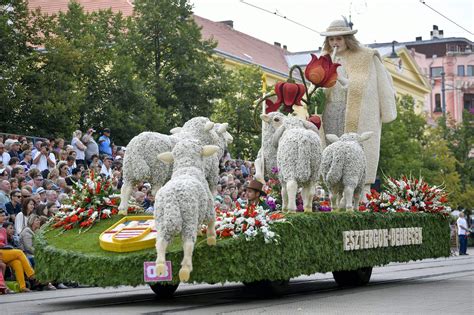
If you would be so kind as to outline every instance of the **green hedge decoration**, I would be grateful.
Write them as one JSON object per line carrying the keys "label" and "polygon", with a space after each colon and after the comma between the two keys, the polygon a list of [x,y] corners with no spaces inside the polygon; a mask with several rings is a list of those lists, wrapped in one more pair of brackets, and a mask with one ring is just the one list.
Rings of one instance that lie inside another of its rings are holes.
{"label": "green hedge decoration", "polygon": [[[420,213],[390,213],[332,212],[328,213],[302,213],[287,215],[287,222],[274,224],[274,229],[280,235],[279,244],[265,244],[263,238],[252,241],[241,239],[220,239],[215,247],[208,247],[203,237],[198,240],[193,257],[193,270],[190,280],[198,283],[218,283],[227,281],[248,282],[266,279],[271,280],[278,280],[317,273],[344,270],[352,270],[363,267],[384,265],[393,262],[404,262],[429,258],[448,257],[450,253],[450,231],[448,219],[439,215]],[[121,217],[117,217],[112,220],[101,221],[87,233],[79,234],[75,231],[69,231],[57,237],[58,230],[46,231],[42,230],[35,239],[35,256],[37,277],[41,280],[76,281],[84,285],[109,286],[129,285],[136,286],[144,283],[143,274],[143,262],[156,260],[155,248],[129,253],[115,253],[103,251],[99,246],[98,235]],[[351,251],[343,251],[343,231],[354,230],[401,228],[404,227],[423,227],[423,244]],[[175,239],[169,247],[166,260],[172,260],[173,274],[173,282],[178,282],[178,273],[182,256],[179,239]]]}

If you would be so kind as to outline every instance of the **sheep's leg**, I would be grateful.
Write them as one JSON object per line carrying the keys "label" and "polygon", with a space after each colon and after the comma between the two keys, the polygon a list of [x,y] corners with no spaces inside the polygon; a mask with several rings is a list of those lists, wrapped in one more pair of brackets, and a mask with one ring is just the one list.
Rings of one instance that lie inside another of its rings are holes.
{"label": "sheep's leg", "polygon": [[347,211],[353,211],[353,208],[354,210],[353,204],[354,188],[349,186],[348,186],[344,188],[343,198],[345,202],[345,207]]}
{"label": "sheep's leg", "polygon": [[216,245],[216,237],[215,224],[215,220],[213,219],[210,221],[209,221],[207,229],[207,244],[211,246]]}
{"label": "sheep's leg", "polygon": [[296,206],[296,197],[298,186],[296,181],[295,180],[291,180],[287,182],[286,186],[287,190],[288,202],[288,210],[292,212],[296,212],[297,207]]}
{"label": "sheep's leg", "polygon": [[156,272],[158,276],[164,276],[166,271],[166,262],[165,260],[166,250],[168,243],[163,237],[157,236],[156,245],[157,256],[156,263]]}
{"label": "sheep's leg", "polygon": [[185,282],[189,281],[190,275],[192,271],[192,256],[194,248],[194,242],[190,239],[184,239],[183,242],[183,249],[184,255],[183,259],[181,263],[181,268],[179,272],[179,277],[181,282]]}
{"label": "sheep's leg", "polygon": [[255,179],[260,182],[263,183],[265,183],[264,176],[264,171],[263,160],[259,158],[258,158],[254,160],[255,172]]}
{"label": "sheep's leg", "polygon": [[330,190],[331,207],[333,211],[337,210],[339,207],[339,197],[336,191]]}
{"label": "sheep's leg", "polygon": [[121,200],[120,204],[118,208],[119,212],[118,214],[125,215],[127,215],[128,207],[128,203],[133,190],[132,183],[129,181],[124,181],[122,186],[121,189],[121,194],[120,196]]}
{"label": "sheep's leg", "polygon": [[306,212],[312,212],[312,199],[311,202],[309,201],[310,196],[312,198],[311,189],[311,185],[309,184],[304,186],[303,186],[301,194],[302,194],[303,205],[305,213]]}
{"label": "sheep's leg", "polygon": [[282,209],[285,213],[288,209],[288,196],[286,187],[286,183],[282,183],[281,188],[282,205]]}

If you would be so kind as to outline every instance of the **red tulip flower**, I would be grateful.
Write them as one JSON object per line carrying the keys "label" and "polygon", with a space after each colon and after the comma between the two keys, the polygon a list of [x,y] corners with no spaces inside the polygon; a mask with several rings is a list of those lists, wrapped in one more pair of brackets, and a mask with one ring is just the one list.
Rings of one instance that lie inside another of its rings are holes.
{"label": "red tulip flower", "polygon": [[301,100],[304,95],[306,91],[305,85],[291,82],[278,82],[275,87],[275,91],[278,98],[275,104],[279,106],[282,102],[285,106],[300,105],[301,107]]}
{"label": "red tulip flower", "polygon": [[337,63],[333,63],[329,54],[322,56],[318,59],[318,58],[315,54],[311,54],[312,58],[310,62],[307,66],[305,70],[305,75],[306,79],[313,83],[315,86],[328,88],[334,86],[337,80],[337,68],[341,65]]}

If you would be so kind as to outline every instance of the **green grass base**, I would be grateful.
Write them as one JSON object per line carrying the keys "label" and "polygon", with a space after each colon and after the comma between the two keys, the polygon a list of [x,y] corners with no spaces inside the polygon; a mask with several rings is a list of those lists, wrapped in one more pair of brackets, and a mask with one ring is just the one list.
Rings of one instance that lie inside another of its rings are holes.
{"label": "green grass base", "polygon": [[[287,222],[274,224],[274,229],[280,236],[279,244],[265,244],[262,237],[250,242],[243,239],[230,239],[218,240],[217,245],[212,247],[207,245],[204,236],[198,239],[193,256],[193,271],[191,275],[191,282],[219,283],[227,281],[248,282],[266,279],[273,280],[287,279],[301,275],[341,270],[352,270],[363,267],[382,265],[392,262],[403,262],[428,258],[446,257],[450,255],[449,221],[439,215],[420,213],[393,213],[389,214],[350,212],[300,213],[287,215]],[[35,255],[37,278],[47,280],[76,281],[82,284],[102,286],[137,285],[143,284],[143,262],[156,260],[155,248],[127,253],[115,253],[102,250],[99,245],[99,234],[122,217],[117,216],[109,220],[101,221],[86,233],[79,234],[74,230],[58,235],[58,230],[42,231],[37,235],[35,242]],[[342,231],[354,230],[396,228],[401,227],[423,227],[423,244],[352,251],[343,251]],[[180,241],[178,237],[168,246],[167,260],[172,260],[173,274],[173,282],[177,283],[182,253]]]}

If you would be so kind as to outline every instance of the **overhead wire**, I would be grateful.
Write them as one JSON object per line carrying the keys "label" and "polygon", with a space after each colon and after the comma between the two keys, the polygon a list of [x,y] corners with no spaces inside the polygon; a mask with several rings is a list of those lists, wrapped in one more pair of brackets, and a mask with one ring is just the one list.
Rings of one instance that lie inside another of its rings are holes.
{"label": "overhead wire", "polygon": [[470,31],[456,22],[440,12],[435,9],[426,3],[426,1],[422,0],[420,0],[420,4],[421,3],[430,9],[446,19],[460,28],[472,35],[474,35],[474,33]]}

